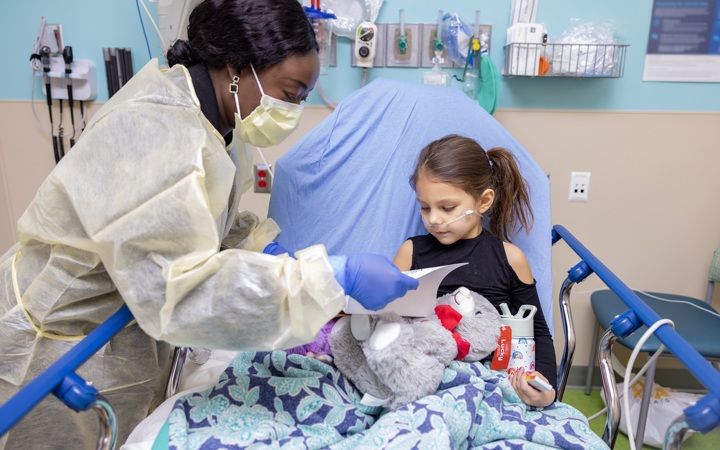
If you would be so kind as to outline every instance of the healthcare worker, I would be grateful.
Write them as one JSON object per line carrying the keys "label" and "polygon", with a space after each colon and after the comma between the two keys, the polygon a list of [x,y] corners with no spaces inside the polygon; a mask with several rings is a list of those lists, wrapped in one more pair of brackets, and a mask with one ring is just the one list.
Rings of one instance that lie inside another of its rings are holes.
{"label": "healthcare worker", "polygon": [[[318,330],[344,307],[346,293],[370,309],[378,309],[417,286],[417,281],[399,272],[386,258],[374,255],[327,256],[322,245],[301,250],[291,257],[271,243],[279,231],[272,221],[261,222],[251,213],[238,213],[239,196],[251,186],[251,147],[279,144],[296,127],[304,100],[318,79],[319,62],[313,30],[297,0],[205,0],[190,15],[187,41],[177,41],[167,53],[170,69],[161,69],[152,60],[96,113],[75,146],[46,179],[18,224],[19,242],[0,260],[0,403],[6,400],[126,303],[137,321],[125,328],[79,370],[116,407],[120,428],[120,443],[162,398],[170,360],[170,344],[237,350],[267,350],[289,348],[312,341]],[[50,396],[0,440],[0,448],[91,448],[97,443],[98,421],[93,412],[75,413]]]}

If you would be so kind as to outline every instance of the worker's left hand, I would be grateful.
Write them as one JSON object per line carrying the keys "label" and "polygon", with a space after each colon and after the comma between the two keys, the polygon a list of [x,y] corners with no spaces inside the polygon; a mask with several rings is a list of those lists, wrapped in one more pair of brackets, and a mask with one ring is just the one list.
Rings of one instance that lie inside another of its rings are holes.
{"label": "worker's left hand", "polygon": [[556,395],[555,390],[545,391],[540,391],[527,383],[526,376],[530,374],[549,383],[547,379],[539,372],[526,372],[523,368],[519,368],[516,372],[508,375],[508,379],[518,395],[524,403],[530,406],[541,407],[547,407],[553,403]]}
{"label": "worker's left hand", "polygon": [[417,279],[404,274],[384,256],[373,254],[356,254],[351,256],[331,257],[331,265],[334,258],[339,258],[333,266],[335,277],[346,293],[360,303],[365,309],[377,311],[383,308],[392,301],[405,295],[407,291],[417,289],[419,283]]}

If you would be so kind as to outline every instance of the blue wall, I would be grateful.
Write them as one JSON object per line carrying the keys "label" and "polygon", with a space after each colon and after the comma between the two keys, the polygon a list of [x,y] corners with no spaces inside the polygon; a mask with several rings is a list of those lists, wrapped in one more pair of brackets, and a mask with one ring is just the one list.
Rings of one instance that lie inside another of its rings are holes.
{"label": "blue wall", "polygon": [[[605,21],[612,20],[617,26],[623,42],[629,44],[624,78],[615,79],[501,78],[499,108],[593,109],[606,110],[669,110],[720,111],[720,83],[674,83],[642,82],[642,75],[652,4],[652,0],[540,0],[537,19],[548,27],[551,37],[560,35],[574,19]],[[0,40],[6,60],[0,80],[0,99],[30,99],[30,72],[28,61],[42,14],[50,23],[62,23],[66,45],[72,45],[77,58],[93,59],[98,67],[99,101],[107,99],[107,92],[102,52],[102,47],[132,47],[135,70],[149,60],[134,0],[5,0],[0,7]],[[398,9],[404,8],[407,23],[435,23],[438,9],[456,13],[473,23],[476,9],[481,9],[482,21],[493,25],[491,56],[498,68],[502,65],[502,51],[509,14],[510,0],[385,0],[377,22],[398,22]],[[339,101],[360,86],[361,70],[350,67],[350,40],[341,38],[338,47],[338,65],[320,78],[323,89],[332,100]],[[367,78],[386,77],[421,83],[424,69],[377,68],[369,70]],[[153,54],[157,56],[161,51],[158,39],[150,24],[145,20]],[[308,103],[322,104],[320,97],[313,92]],[[146,0],[149,9],[155,12],[155,4]],[[460,76],[461,69],[453,69]]]}

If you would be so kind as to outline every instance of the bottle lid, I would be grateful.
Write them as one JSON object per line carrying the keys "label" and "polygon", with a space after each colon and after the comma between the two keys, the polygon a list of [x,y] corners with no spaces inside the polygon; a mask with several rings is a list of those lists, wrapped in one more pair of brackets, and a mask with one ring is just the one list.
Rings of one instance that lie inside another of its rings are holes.
{"label": "bottle lid", "polygon": [[501,316],[500,316],[502,324],[511,327],[513,338],[520,337],[534,337],[534,329],[533,318],[537,311],[537,307],[530,305],[522,305],[514,316],[511,313],[506,303],[500,304]]}

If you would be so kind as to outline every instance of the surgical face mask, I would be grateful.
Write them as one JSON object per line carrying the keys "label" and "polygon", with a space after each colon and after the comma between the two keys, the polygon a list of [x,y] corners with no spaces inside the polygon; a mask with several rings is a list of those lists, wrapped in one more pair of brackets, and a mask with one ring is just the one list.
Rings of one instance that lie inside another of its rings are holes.
{"label": "surgical face mask", "polygon": [[270,147],[278,144],[288,137],[298,126],[303,106],[280,100],[265,94],[252,64],[251,67],[252,71],[262,95],[260,103],[245,119],[238,120],[241,116],[237,91],[238,76],[233,78],[233,82],[230,86],[230,91],[234,94],[237,112],[236,121],[236,129],[245,142],[258,147]]}
{"label": "surgical face mask", "polygon": [[430,224],[426,217],[423,217],[423,221],[426,227],[433,230],[443,229],[452,224],[459,221],[467,218],[472,215],[476,215],[482,218],[481,214],[473,210],[468,209],[461,215],[449,221],[439,224]]}

